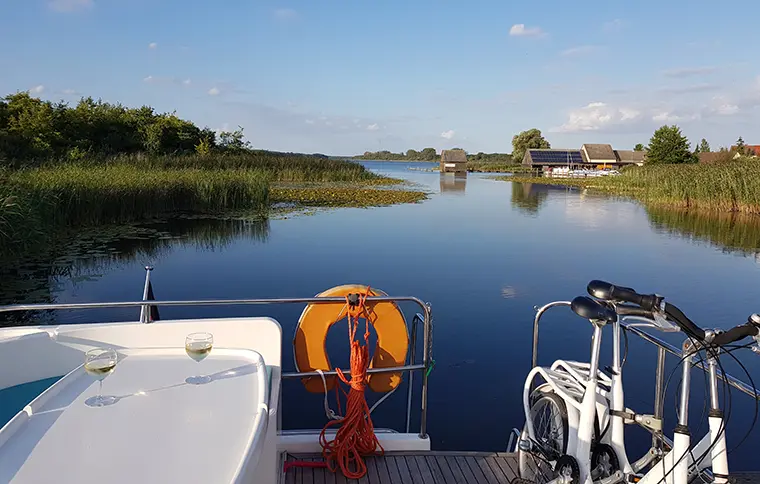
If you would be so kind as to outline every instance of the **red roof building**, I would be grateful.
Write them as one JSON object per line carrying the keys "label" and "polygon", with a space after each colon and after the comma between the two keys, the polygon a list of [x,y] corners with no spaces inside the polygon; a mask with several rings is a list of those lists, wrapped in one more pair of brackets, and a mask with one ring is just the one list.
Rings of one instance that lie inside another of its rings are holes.
{"label": "red roof building", "polygon": [[[746,151],[755,156],[760,156],[760,145],[745,145],[744,147]],[[733,150],[737,149],[737,147],[732,145],[731,149]]]}

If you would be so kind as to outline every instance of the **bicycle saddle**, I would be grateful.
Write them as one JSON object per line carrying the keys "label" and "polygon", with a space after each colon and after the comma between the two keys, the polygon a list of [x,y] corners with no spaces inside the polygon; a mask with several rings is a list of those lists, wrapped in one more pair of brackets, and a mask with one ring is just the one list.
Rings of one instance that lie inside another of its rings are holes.
{"label": "bicycle saddle", "polygon": [[572,300],[571,309],[578,315],[586,319],[593,320],[602,321],[609,323],[616,321],[617,317],[616,313],[613,310],[586,296],[580,296]]}

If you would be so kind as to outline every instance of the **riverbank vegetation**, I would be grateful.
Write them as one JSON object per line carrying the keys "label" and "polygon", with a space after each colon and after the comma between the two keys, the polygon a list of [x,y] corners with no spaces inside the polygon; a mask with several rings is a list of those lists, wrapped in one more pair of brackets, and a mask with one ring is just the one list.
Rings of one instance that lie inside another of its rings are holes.
{"label": "riverbank vegetation", "polygon": [[585,178],[556,178],[513,176],[500,178],[507,181],[573,186],[633,197],[649,205],[691,209],[760,214],[760,160],[746,157],[741,157],[729,162],[707,164],[697,163],[669,165],[665,164],[652,164],[639,167],[630,167],[623,169],[620,175]]}
{"label": "riverbank vegetation", "polygon": [[[420,151],[412,149],[402,152],[396,153],[386,150],[375,152],[368,151],[363,154],[350,158],[355,159],[371,161],[405,161],[428,162],[439,162],[441,154],[436,152],[435,148],[426,148]],[[505,165],[512,163],[512,158],[510,154],[502,153],[489,153],[479,152],[475,154],[471,153],[467,153],[468,162],[480,163],[484,164],[488,163]]]}
{"label": "riverbank vegetation", "polygon": [[[760,159],[745,146],[740,136],[735,146],[720,149],[717,153],[711,153],[709,143],[704,139],[692,150],[688,139],[676,125],[659,127],[654,133],[647,147],[641,147],[646,153],[643,166],[629,166],[622,169],[620,175],[577,178],[555,178],[518,175],[501,179],[509,181],[572,186],[603,191],[614,194],[633,197],[651,206],[744,213],[760,214]],[[710,154],[709,162],[705,162],[705,154]]]}
{"label": "riverbank vegetation", "polygon": [[[232,211],[256,212],[260,217],[274,201],[308,205],[376,205],[420,200],[425,194],[410,191],[382,189],[381,185],[397,184],[402,181],[373,174],[357,163],[315,155],[271,152],[253,149],[245,139],[242,129],[218,133],[179,118],[174,114],[157,114],[150,106],[134,109],[85,98],[74,107],[33,98],[27,93],[18,93],[0,99],[0,254],[17,253],[53,237],[60,230],[81,226],[133,221],[174,213],[219,214]],[[290,184],[307,184],[308,188],[290,189]]]}

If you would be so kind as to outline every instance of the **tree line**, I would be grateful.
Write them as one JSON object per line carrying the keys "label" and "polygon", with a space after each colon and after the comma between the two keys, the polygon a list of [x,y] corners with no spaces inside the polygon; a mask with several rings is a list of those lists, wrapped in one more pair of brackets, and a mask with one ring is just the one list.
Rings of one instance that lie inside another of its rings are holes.
{"label": "tree line", "polygon": [[[435,148],[426,148],[420,151],[410,149],[405,152],[401,152],[397,153],[386,150],[375,152],[366,151],[364,154],[353,157],[355,159],[389,161],[439,161],[441,155],[437,152]],[[489,153],[479,152],[475,154],[466,153],[468,161],[502,163],[511,163],[512,159],[510,155],[505,153]],[[452,148],[456,150],[462,148]]]}
{"label": "tree line", "polygon": [[208,127],[200,128],[191,122],[180,118],[174,113],[158,113],[151,107],[128,108],[120,104],[113,104],[89,97],[83,98],[73,107],[63,102],[54,103],[33,97],[27,92],[19,92],[0,99],[0,165],[12,166],[33,165],[51,160],[66,161],[78,161],[86,158],[119,154],[145,153],[158,155],[194,153],[207,154],[216,150],[229,150],[234,151],[250,149],[250,144],[245,140],[242,129],[222,132],[218,135]]}

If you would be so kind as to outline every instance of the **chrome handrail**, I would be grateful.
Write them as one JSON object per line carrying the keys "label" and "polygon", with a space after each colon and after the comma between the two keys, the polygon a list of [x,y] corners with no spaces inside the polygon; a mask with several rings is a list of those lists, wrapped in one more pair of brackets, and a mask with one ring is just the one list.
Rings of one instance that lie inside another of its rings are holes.
{"label": "chrome handrail", "polygon": [[[408,364],[402,366],[368,369],[368,373],[384,373],[409,372],[410,378],[407,399],[407,409],[405,427],[408,433],[411,419],[412,381],[412,371],[422,371],[421,411],[419,437],[423,439],[427,438],[428,377],[432,359],[432,310],[429,304],[416,297],[408,296],[393,297],[389,296],[367,296],[366,302],[411,302],[416,304],[422,309],[421,313],[416,313],[412,321],[412,347]],[[0,313],[24,311],[59,310],[141,307],[140,322],[149,322],[150,306],[256,305],[283,304],[316,304],[345,303],[345,297],[272,298],[242,299],[178,300],[161,301],[157,300],[149,300],[150,304],[146,304],[150,269],[146,268],[147,273],[143,301],[72,303],[21,304],[0,306]],[[414,362],[417,333],[416,327],[420,322],[423,326],[423,348],[422,363]],[[285,379],[319,376],[319,372],[290,372],[281,375]],[[324,375],[336,375],[337,371],[324,371]],[[351,371],[344,371],[345,375]]]}

